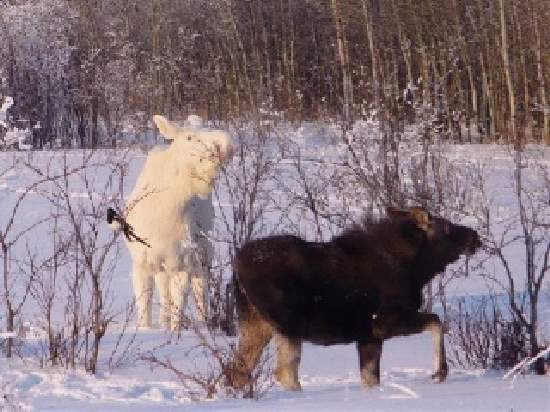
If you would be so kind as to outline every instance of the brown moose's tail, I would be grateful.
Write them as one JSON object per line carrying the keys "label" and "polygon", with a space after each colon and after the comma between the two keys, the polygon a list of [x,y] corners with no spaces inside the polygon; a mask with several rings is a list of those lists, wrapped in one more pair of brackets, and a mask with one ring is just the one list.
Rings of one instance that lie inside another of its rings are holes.
{"label": "brown moose's tail", "polygon": [[235,269],[232,281],[233,283],[237,315],[239,321],[249,318],[253,309],[252,305],[248,299],[238,279],[238,275]]}

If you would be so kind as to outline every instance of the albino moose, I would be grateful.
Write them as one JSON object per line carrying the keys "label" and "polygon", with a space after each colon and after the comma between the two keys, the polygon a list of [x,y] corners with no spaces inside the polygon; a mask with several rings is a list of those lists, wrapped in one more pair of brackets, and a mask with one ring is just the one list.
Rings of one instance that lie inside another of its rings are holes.
{"label": "albino moose", "polygon": [[214,212],[211,193],[220,168],[230,160],[233,148],[229,135],[225,131],[205,129],[199,116],[190,116],[182,128],[162,116],[156,115],[153,119],[161,134],[173,142],[166,149],[155,149],[149,153],[142,171],[128,200],[126,220],[133,230],[144,241],[133,241],[127,237],[127,243],[133,262],[132,277],[138,313],[138,327],[151,327],[153,286],[155,284],[159,294],[160,308],[159,322],[161,326],[175,330],[181,327],[181,316],[186,304],[188,293],[192,287],[200,320],[206,320],[207,300],[206,286],[213,249],[208,235],[213,225]]}

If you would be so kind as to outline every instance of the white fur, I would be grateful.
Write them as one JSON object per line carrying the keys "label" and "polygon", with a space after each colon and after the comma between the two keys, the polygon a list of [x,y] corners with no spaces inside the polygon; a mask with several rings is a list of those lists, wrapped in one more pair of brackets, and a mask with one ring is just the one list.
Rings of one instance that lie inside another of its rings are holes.
{"label": "white fur", "polygon": [[203,320],[206,315],[206,296],[205,283],[213,252],[208,236],[212,228],[214,214],[211,192],[221,165],[229,161],[232,153],[231,139],[225,131],[202,129],[202,120],[196,116],[190,117],[183,128],[160,116],[156,115],[154,120],[161,134],[173,141],[167,149],[155,149],[149,154],[135,187],[128,200],[127,222],[134,227],[136,235],[144,239],[150,244],[149,248],[138,242],[127,242],[133,261],[133,279],[138,315],[138,326],[151,327],[153,283],[158,288],[160,303],[160,325],[176,329],[180,327],[180,315],[185,307],[188,293],[192,286],[199,315]]}

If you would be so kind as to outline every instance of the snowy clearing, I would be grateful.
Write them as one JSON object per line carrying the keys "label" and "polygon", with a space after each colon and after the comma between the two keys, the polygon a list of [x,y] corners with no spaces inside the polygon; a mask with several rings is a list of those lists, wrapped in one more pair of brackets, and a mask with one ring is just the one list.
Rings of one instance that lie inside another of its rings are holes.
{"label": "snowy clearing", "polygon": [[[0,402],[0,409],[55,410],[141,410],[145,411],[174,410],[250,410],[327,411],[344,410],[493,410],[497,411],[550,410],[550,381],[549,377],[524,376],[503,380],[504,371],[465,370],[451,367],[447,381],[441,384],[432,383],[432,342],[428,334],[392,339],[385,344],[382,359],[381,387],[365,391],[360,384],[357,356],[354,346],[321,347],[305,344],[300,374],[303,388],[301,393],[285,392],[274,384],[259,401],[236,399],[218,393],[213,399],[200,398],[183,387],[172,373],[139,360],[140,354],[166,342],[168,335],[161,330],[137,331],[134,344],[122,364],[109,371],[108,363],[123,323],[119,317],[102,342],[98,376],[91,376],[80,370],[75,371],[51,367],[40,368],[38,360],[44,356],[44,336],[41,330],[41,308],[30,298],[25,305],[21,319],[30,325],[31,331],[21,351],[23,358],[3,359],[0,364],[0,391],[6,395]],[[504,223],[512,213],[514,200],[509,181],[512,174],[510,153],[507,148],[495,146],[448,146],[445,155],[458,163],[474,162],[485,167],[493,207]],[[0,192],[4,205],[13,204],[19,196],[25,195],[25,201],[17,213],[22,218],[15,223],[18,229],[52,211],[46,187],[29,187],[37,177],[27,167],[12,167],[13,154],[3,153],[1,157]],[[109,285],[108,303],[118,310],[129,303],[133,295],[129,273],[130,261],[127,250],[120,241],[116,264],[113,268]],[[106,151],[97,155],[98,166],[93,172],[93,179],[86,187],[78,175],[72,177],[69,197],[75,202],[88,202],[100,199],[105,189],[105,181],[111,170],[109,164],[101,164],[102,159],[109,159],[111,155]],[[329,160],[338,157],[344,148],[312,144],[316,131],[300,130],[299,135],[303,158]],[[194,339],[188,330],[176,344],[162,348],[161,352],[182,369],[195,368],[200,359],[187,357],[186,353],[194,344]],[[482,277],[455,278],[448,286],[449,294],[457,296],[486,293],[486,282]],[[54,172],[60,167],[63,157],[58,151],[14,155]],[[126,195],[132,188],[145,156],[135,151],[129,153],[129,164],[122,183]],[[34,235],[27,244],[17,244],[14,250],[21,252],[28,245],[39,255],[49,247],[45,237]],[[547,298],[541,304],[541,338],[547,340],[550,310]],[[550,162],[550,152],[547,148],[529,147],[534,158],[546,165]],[[230,209],[232,203],[221,187],[215,203],[217,211]],[[67,155],[68,162],[77,166],[83,154],[75,150]],[[515,246],[510,251],[517,259],[517,272],[521,274],[521,249]],[[290,167],[289,161],[281,161],[278,170],[286,177]],[[312,234],[310,222],[298,221],[306,236]],[[285,193],[276,182],[269,182],[268,187],[278,194]],[[0,217],[4,226],[9,216],[9,207],[5,207]],[[529,178],[536,176],[536,169],[528,164],[525,169]],[[268,216],[267,223],[275,222],[278,211]],[[135,323],[131,323],[125,339],[131,338]],[[108,237],[108,230],[102,225],[99,229],[101,236]],[[61,318],[63,305],[53,308]],[[493,275],[502,275],[495,263]],[[14,290],[20,285],[15,278]],[[307,167],[317,167],[313,161]]]}

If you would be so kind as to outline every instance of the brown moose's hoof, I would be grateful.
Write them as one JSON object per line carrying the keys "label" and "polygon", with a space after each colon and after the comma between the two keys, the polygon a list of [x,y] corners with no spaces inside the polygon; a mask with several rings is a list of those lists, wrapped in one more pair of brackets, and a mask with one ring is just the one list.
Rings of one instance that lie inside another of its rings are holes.
{"label": "brown moose's hoof", "polygon": [[436,383],[440,383],[446,380],[447,374],[448,374],[448,370],[446,369],[440,369],[431,375],[431,377]]}
{"label": "brown moose's hoof", "polygon": [[284,371],[276,370],[274,374],[276,380],[285,390],[294,391],[301,391],[301,385],[298,379],[293,378],[289,373]]}
{"label": "brown moose's hoof", "polygon": [[250,381],[250,376],[247,374],[234,371],[227,371],[226,374],[226,382],[225,380],[226,385],[231,387],[235,389],[241,389],[245,387]]}
{"label": "brown moose's hoof", "polygon": [[294,391],[300,391],[302,390],[301,385],[299,382],[279,382],[281,385],[285,390]]}
{"label": "brown moose's hoof", "polygon": [[252,382],[252,375],[248,370],[243,362],[237,358],[228,363],[223,369],[223,373],[225,377],[225,384],[235,389],[242,389],[248,385]]}
{"label": "brown moose's hoof", "polygon": [[369,389],[380,385],[380,381],[379,378],[374,375],[368,375],[366,376],[362,376],[361,379],[362,384],[365,389]]}
{"label": "brown moose's hoof", "polygon": [[300,391],[302,390],[300,382],[296,380],[288,379],[281,379],[277,376],[276,375],[276,379],[279,384],[286,390],[293,391]]}

